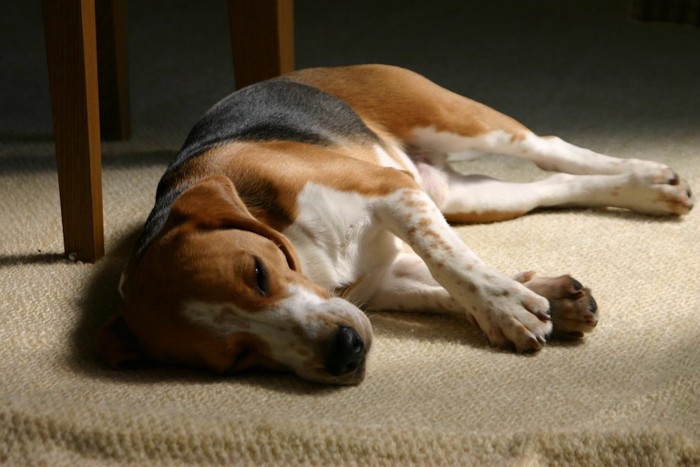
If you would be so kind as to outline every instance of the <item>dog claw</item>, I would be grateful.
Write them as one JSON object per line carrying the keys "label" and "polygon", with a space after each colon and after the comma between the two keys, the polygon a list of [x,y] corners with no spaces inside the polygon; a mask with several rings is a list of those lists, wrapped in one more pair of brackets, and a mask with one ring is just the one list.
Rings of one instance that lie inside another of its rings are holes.
{"label": "dog claw", "polygon": [[544,312],[537,312],[536,315],[540,320],[545,321],[551,321],[552,317],[552,312],[551,307]]}
{"label": "dog claw", "polygon": [[534,353],[540,351],[547,342],[538,337],[533,336],[528,338],[525,345],[521,347],[517,345],[515,346],[517,351],[521,353]]}
{"label": "dog claw", "polygon": [[589,304],[588,309],[591,313],[595,314],[597,312],[598,308],[596,300],[594,299],[592,295],[590,295],[589,298]]}
{"label": "dog claw", "polygon": [[573,278],[571,278],[572,289],[576,292],[583,290],[583,285],[577,280]]}

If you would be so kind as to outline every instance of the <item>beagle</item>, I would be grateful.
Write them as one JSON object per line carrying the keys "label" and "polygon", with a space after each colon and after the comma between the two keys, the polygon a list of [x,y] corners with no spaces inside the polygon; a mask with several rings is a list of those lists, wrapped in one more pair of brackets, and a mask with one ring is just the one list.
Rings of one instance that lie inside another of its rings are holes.
{"label": "beagle", "polygon": [[[589,290],[569,276],[542,278],[529,271],[510,278],[490,267],[463,243],[447,223],[489,223],[518,217],[540,206],[614,206],[657,215],[684,215],[694,206],[690,188],[667,165],[635,159],[618,159],[577,147],[556,137],[539,137],[511,118],[447,90],[408,70],[380,64],[298,71],[241,89],[220,101],[197,122],[158,185],[155,203],[120,282],[122,309],[100,331],[98,344],[108,363],[115,367],[146,361],[204,367],[220,373],[236,373],[255,368],[288,371],[315,382],[356,385],[363,380],[372,340],[372,325],[362,310],[440,311],[467,317],[484,332],[491,344],[524,352],[539,351],[552,333],[578,339],[598,324],[597,306]],[[561,172],[532,183],[512,183],[478,175],[464,175],[451,169],[450,162],[470,157],[475,153],[499,153],[528,159],[544,170]]]}

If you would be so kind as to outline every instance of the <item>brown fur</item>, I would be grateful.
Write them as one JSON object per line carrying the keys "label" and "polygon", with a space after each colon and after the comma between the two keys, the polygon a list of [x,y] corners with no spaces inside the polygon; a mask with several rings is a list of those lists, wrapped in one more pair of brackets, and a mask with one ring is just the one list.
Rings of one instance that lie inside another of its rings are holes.
{"label": "brown fur", "polygon": [[[385,129],[409,144],[413,141],[413,129],[433,126],[437,131],[446,131],[464,136],[478,136],[496,129],[513,134],[516,139],[524,137],[529,131],[525,126],[487,106],[442,88],[421,75],[401,68],[384,65],[362,65],[350,67],[341,67],[326,69],[305,69],[286,75],[289,79],[314,86],[338,97],[351,104],[352,108],[366,121]],[[372,96],[382,95],[381,102],[357,91],[364,88],[373,88]]]}
{"label": "brown fur", "polygon": [[181,169],[187,173],[188,183],[212,174],[224,174],[234,183],[236,190],[253,217],[280,232],[292,223],[296,216],[296,197],[307,181],[334,187],[341,191],[352,191],[368,195],[385,195],[405,186],[415,186],[412,177],[406,172],[378,166],[373,148],[349,145],[329,148],[290,142],[234,142],[215,148],[193,160]]}

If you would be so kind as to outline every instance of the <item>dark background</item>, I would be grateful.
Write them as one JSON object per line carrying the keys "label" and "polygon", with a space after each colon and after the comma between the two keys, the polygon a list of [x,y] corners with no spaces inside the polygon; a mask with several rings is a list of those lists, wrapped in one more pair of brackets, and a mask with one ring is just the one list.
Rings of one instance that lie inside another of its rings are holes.
{"label": "dark background", "polygon": [[[624,0],[572,1],[553,0],[427,1],[373,0],[338,1],[296,0],[296,59],[297,68],[358,63],[388,63],[408,67],[451,89],[488,104],[523,121],[535,131],[573,137],[570,128],[577,127],[576,132],[601,137],[643,132],[649,137],[681,137],[700,128],[700,29],[691,26],[642,24],[629,18],[630,3]],[[132,142],[176,151],[194,121],[211,105],[234,88],[225,1],[132,1],[128,6],[130,85],[133,132]],[[16,143],[50,143],[51,125],[40,2],[24,2],[4,2],[0,23],[3,39],[0,45],[0,141],[2,153],[23,151]],[[105,156],[130,151],[124,143],[106,143]]]}

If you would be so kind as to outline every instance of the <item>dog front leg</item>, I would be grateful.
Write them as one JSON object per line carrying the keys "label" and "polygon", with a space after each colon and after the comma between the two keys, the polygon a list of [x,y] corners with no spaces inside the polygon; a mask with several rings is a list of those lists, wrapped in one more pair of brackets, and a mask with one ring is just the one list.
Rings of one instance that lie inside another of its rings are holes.
{"label": "dog front leg", "polygon": [[426,264],[431,274],[440,285],[445,288],[458,304],[471,315],[486,334],[492,344],[501,347],[512,347],[521,352],[540,350],[544,344],[546,336],[552,331],[548,300],[531,291],[516,281],[490,268],[473,252],[467,247],[450,227],[437,207],[425,193],[416,189],[404,188],[378,199],[374,204],[375,215],[396,235],[410,245]]}
{"label": "dog front leg", "polygon": [[[355,303],[362,303],[364,308],[369,310],[441,313],[467,317],[473,325],[479,325],[472,315],[459,303],[434,279],[423,260],[414,253],[403,252],[399,254],[389,268],[376,278],[370,293],[366,294],[356,288],[345,298]],[[517,274],[513,279],[523,284],[529,289],[549,300],[553,329],[552,338],[571,340],[579,339],[594,330],[599,320],[597,303],[591,294],[591,290],[569,275],[554,277],[541,277],[530,271]]]}
{"label": "dog front leg", "polygon": [[344,297],[354,303],[361,303],[366,310],[432,313],[444,313],[462,317],[466,316],[471,324],[478,327],[476,320],[443,286],[439,284],[431,274],[425,262],[417,254],[404,252],[399,254],[391,265],[378,280],[378,286],[373,288],[370,295],[359,295]]}
{"label": "dog front leg", "polygon": [[376,278],[376,282],[369,294],[363,294],[361,290],[353,291],[347,296],[343,297],[354,303],[362,303],[364,308],[369,310],[386,311],[431,312],[442,312],[463,316],[466,311],[461,304],[456,301],[443,286],[438,283],[431,275],[424,261],[414,253],[403,252],[399,254],[389,268]]}

